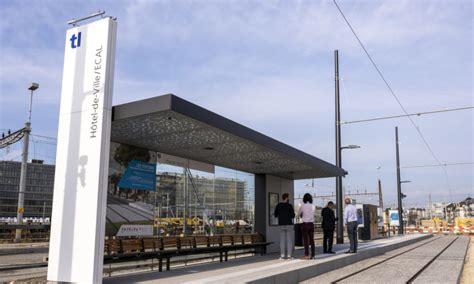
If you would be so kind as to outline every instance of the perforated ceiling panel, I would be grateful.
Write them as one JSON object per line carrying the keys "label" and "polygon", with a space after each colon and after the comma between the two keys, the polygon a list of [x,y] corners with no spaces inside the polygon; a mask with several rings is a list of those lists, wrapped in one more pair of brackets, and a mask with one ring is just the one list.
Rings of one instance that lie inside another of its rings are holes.
{"label": "perforated ceiling panel", "polygon": [[123,143],[208,163],[252,173],[267,173],[291,179],[313,178],[334,176],[344,174],[343,170],[325,162],[240,125],[172,95],[168,95],[143,101],[118,106],[114,108],[114,117],[111,136],[112,141]]}

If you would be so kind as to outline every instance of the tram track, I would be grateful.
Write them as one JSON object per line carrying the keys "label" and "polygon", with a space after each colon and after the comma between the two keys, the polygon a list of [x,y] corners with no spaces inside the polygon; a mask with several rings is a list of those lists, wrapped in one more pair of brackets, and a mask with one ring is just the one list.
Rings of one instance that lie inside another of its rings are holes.
{"label": "tram track", "polygon": [[405,283],[409,284],[413,283],[413,281],[417,279],[429,266],[445,252],[451,245],[459,239],[459,237],[457,237],[453,240],[444,248],[427,263],[414,275]]}
{"label": "tram track", "polygon": [[16,264],[10,265],[0,266],[0,272],[6,271],[21,270],[28,269],[32,269],[45,267],[49,266],[47,262],[41,262],[39,263],[34,263],[20,264]]}
{"label": "tram track", "polygon": [[[340,283],[344,280],[344,283],[351,283],[353,277],[363,275],[363,273],[372,268],[381,267],[381,265],[389,261],[405,257],[407,253],[413,252],[414,250],[422,248],[437,241],[442,241],[442,237],[435,237],[433,239],[413,247],[409,249],[386,258],[380,261],[358,270],[335,280],[331,281],[331,283]],[[413,274],[405,283],[413,283],[429,266],[434,262],[453,244],[457,241],[459,237],[455,237],[455,238],[444,245],[442,247],[436,255],[432,256],[430,260]]]}

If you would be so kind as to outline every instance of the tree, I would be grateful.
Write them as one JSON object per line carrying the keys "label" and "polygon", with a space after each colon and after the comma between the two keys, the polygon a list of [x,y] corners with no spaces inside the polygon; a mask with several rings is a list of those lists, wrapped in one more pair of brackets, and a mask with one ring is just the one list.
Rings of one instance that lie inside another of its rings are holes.
{"label": "tree", "polygon": [[114,160],[122,166],[127,167],[129,162],[132,160],[136,160],[144,162],[149,162],[151,158],[149,151],[149,150],[129,145],[124,144],[120,144],[116,149],[113,156]]}
{"label": "tree", "polygon": [[[124,168],[127,168],[129,161],[136,160],[144,162],[150,162],[151,157],[149,150],[125,144],[120,144],[115,150],[113,155],[113,159],[120,165]],[[118,183],[122,177],[122,173],[121,173],[114,177],[113,177],[115,182]],[[125,194],[126,192],[126,198],[128,199],[130,193],[132,193],[130,189],[126,189]]]}

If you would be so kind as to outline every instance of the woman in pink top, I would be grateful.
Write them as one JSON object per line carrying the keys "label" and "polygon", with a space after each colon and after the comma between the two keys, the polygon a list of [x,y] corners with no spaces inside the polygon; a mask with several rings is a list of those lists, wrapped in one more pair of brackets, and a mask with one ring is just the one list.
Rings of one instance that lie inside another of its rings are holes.
{"label": "woman in pink top", "polygon": [[[313,203],[312,196],[308,193],[306,193],[303,198],[303,204],[300,206],[298,214],[302,219],[303,224],[302,225],[302,235],[304,246],[305,252],[305,256],[302,258],[306,260],[314,259],[315,255],[314,231],[314,213],[315,209]],[[309,246],[311,246],[311,256],[309,256]]]}

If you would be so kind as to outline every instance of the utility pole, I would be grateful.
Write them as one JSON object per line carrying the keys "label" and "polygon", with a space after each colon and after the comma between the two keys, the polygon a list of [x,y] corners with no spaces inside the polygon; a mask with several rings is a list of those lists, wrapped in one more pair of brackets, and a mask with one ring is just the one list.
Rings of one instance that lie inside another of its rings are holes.
{"label": "utility pole", "polygon": [[[161,225],[161,216],[162,215],[158,214],[158,219],[157,216],[157,188],[155,188],[154,197],[153,215],[153,234],[154,236],[156,231],[158,235],[159,233],[159,226]],[[160,220],[160,221],[158,224],[157,219]]]}
{"label": "utility pole", "polygon": [[378,179],[378,185],[379,201],[379,206],[382,210],[383,212],[383,201],[382,190],[381,181],[382,180]]}
{"label": "utility pole", "polygon": [[397,176],[397,187],[398,205],[399,225],[398,230],[398,234],[402,236],[404,232],[403,215],[402,199],[401,184],[400,166],[399,149],[398,128],[396,125],[395,129],[396,147],[396,156]]}
{"label": "utility pole", "polygon": [[167,208],[166,211],[166,218],[169,218],[169,209],[170,211],[169,206],[169,193],[166,193],[167,198],[166,201],[167,199],[166,208]]}
{"label": "utility pole", "polygon": [[[39,88],[39,84],[35,83],[31,83],[28,89],[30,92],[30,96],[29,113],[28,120],[25,124],[24,136],[22,154],[21,172],[20,177],[20,182],[18,198],[17,219],[18,224],[23,224],[24,202],[24,196],[26,189],[27,167],[28,158],[29,142],[29,137],[31,130],[31,120],[32,108],[33,92]],[[20,229],[16,229],[15,242],[20,242],[22,230]]]}
{"label": "utility pole", "polygon": [[432,203],[431,194],[429,194],[429,217],[431,221],[432,218]]}
{"label": "utility pole", "polygon": [[[341,140],[340,117],[340,106],[339,83],[339,65],[338,50],[334,50],[335,70],[335,138],[336,166],[341,168]],[[342,177],[338,176],[336,179],[336,202],[337,208],[336,208],[338,220],[337,224],[336,237],[336,244],[343,244],[343,205],[342,182]]]}
{"label": "utility pole", "polygon": [[183,235],[186,235],[187,227],[187,223],[188,205],[188,192],[187,194],[188,186],[188,181],[187,168],[184,168],[184,207],[183,222],[184,220],[183,229]]}
{"label": "utility pole", "polygon": [[46,203],[44,200],[43,204],[43,208],[42,215],[43,223],[44,221],[45,215],[45,211]]}

